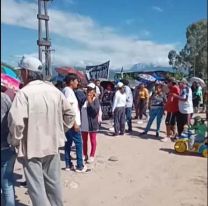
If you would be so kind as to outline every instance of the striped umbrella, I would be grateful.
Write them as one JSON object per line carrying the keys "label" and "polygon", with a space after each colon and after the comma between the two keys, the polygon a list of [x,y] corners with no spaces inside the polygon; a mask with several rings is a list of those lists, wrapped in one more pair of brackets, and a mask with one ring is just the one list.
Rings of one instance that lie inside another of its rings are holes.
{"label": "striped umbrella", "polygon": [[13,78],[18,79],[19,79],[18,74],[18,72],[8,66],[7,66],[3,64],[1,66],[1,73],[5,74]]}
{"label": "striped umbrella", "polygon": [[20,82],[21,84],[20,80],[19,80],[8,75],[3,73],[1,73],[1,86],[3,86],[9,89],[11,89],[15,91],[19,90]]}

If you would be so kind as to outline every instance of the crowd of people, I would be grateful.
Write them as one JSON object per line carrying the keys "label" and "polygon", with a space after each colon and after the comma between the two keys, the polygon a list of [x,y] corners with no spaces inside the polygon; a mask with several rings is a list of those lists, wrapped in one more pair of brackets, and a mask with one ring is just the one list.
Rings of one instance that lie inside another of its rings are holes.
{"label": "crowd of people", "polygon": [[[68,74],[64,80],[64,87],[57,84],[56,88],[51,82],[43,81],[43,69],[42,64],[38,59],[31,57],[23,57],[19,68],[24,86],[18,91],[12,101],[5,93],[5,88],[1,86],[1,174],[1,181],[3,198],[6,206],[15,206],[13,174],[14,165],[17,158],[23,165],[29,195],[34,206],[46,205],[46,197],[51,205],[63,206],[61,187],[60,170],[60,160],[59,149],[64,147],[65,159],[65,171],[71,170],[80,173],[88,171],[87,164],[94,163],[96,155],[97,137],[102,121],[102,102],[105,98],[112,102],[112,115],[114,122],[114,136],[123,135],[127,133],[131,134],[134,129],[132,124],[133,108],[135,111],[135,119],[138,119],[138,124],[142,124],[145,119],[147,124],[144,130],[140,135],[145,135],[149,132],[153,122],[156,118],[156,137],[160,137],[160,126],[164,115],[166,115],[165,123],[166,125],[166,137],[161,140],[165,142],[170,140],[175,141],[182,133],[186,125],[190,123],[191,118],[194,112],[199,112],[200,102],[203,96],[200,86],[195,81],[191,88],[187,79],[183,79],[177,82],[174,78],[169,78],[166,83],[155,83],[155,87],[150,90],[147,89],[146,85],[142,83],[132,91],[128,80],[124,79],[117,83],[115,93],[110,85],[105,88],[102,87],[99,80],[92,80],[84,89],[76,74]],[[77,166],[73,165],[72,161],[71,152],[73,143],[75,145]],[[89,137],[92,150],[88,153],[88,137]],[[207,93],[205,93],[204,101],[207,101]],[[149,115],[146,113],[149,109]]]}

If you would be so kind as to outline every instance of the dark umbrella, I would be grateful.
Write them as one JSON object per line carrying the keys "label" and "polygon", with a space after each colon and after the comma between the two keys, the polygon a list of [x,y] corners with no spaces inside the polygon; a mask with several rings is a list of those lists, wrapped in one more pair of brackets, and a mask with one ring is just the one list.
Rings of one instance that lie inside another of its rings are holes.
{"label": "dark umbrella", "polygon": [[99,84],[105,89],[107,89],[107,85],[108,87],[110,84],[112,91],[114,88],[114,83],[110,81],[103,81]]}
{"label": "dark umbrella", "polygon": [[80,80],[81,80],[82,84],[86,86],[88,83],[88,79],[87,81],[86,74],[84,72],[77,70],[71,67],[58,67],[60,68],[55,68],[56,72],[59,74],[66,76],[68,74],[76,74]]}

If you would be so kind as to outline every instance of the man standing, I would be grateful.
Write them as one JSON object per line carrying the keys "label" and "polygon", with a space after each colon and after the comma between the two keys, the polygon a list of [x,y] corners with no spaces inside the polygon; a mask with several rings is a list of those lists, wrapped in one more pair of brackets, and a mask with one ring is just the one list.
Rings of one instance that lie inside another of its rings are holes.
{"label": "man standing", "polygon": [[166,121],[165,119],[166,129],[166,135],[168,136],[162,139],[161,140],[161,141],[166,142],[170,140],[174,140],[176,136],[176,117],[179,110],[178,105],[178,99],[175,97],[173,97],[174,94],[179,95],[180,91],[180,90],[175,79],[174,80],[173,78],[168,80],[168,89],[169,91],[167,95],[167,101],[165,105],[165,109],[167,112]]}
{"label": "man standing", "polygon": [[100,84],[100,80],[95,80],[96,89],[96,93],[100,101],[101,101],[103,96],[104,90],[102,86]]}
{"label": "man standing", "polygon": [[64,146],[65,140],[65,132],[74,125],[75,114],[62,93],[49,82],[43,82],[43,69],[42,64],[38,59],[31,57],[23,57],[20,63],[21,76],[25,86],[17,92],[8,116],[9,127],[11,135],[10,141],[12,145],[18,147],[18,156],[23,158],[24,163],[24,167],[28,190],[33,206],[47,205],[48,200],[51,206],[63,206],[61,191],[60,170],[60,163],[59,148]]}
{"label": "man standing", "polygon": [[85,164],[84,166],[83,160],[83,156],[82,147],[83,149],[82,143],[82,139],[80,129],[81,122],[80,111],[78,101],[74,92],[75,88],[76,90],[78,86],[78,79],[77,75],[73,74],[68,74],[65,79],[66,85],[66,86],[63,90],[63,92],[68,102],[71,106],[75,112],[76,113],[75,120],[75,121],[73,126],[74,127],[67,131],[66,135],[67,141],[65,144],[65,156],[66,170],[75,170],[74,166],[71,161],[71,157],[70,154],[73,141],[75,143],[77,160],[77,165],[76,172],[86,172],[87,168]]}
{"label": "man standing", "polygon": [[117,87],[118,90],[117,90],[115,94],[112,109],[113,114],[114,112],[114,124],[115,136],[119,135],[124,135],[125,129],[125,114],[126,98],[126,94],[124,88],[124,84],[122,82],[118,82]]}
{"label": "man standing", "polygon": [[133,99],[133,95],[130,87],[129,86],[129,81],[125,79],[121,82],[123,82],[126,95],[126,107],[125,109],[126,119],[128,127],[128,131],[129,133],[132,132],[132,113]]}
{"label": "man standing", "polygon": [[185,125],[190,123],[191,114],[193,113],[193,108],[192,95],[192,91],[190,87],[189,88],[188,83],[186,79],[182,79],[179,84],[180,89],[180,95],[174,94],[173,93],[173,97],[176,97],[178,100],[179,112],[178,112],[176,117],[177,121],[178,134],[179,136],[182,134]]}

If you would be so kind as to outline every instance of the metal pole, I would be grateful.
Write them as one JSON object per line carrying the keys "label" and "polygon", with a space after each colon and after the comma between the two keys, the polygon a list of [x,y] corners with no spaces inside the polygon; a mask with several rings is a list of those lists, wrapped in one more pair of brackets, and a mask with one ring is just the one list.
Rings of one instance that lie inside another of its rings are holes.
{"label": "metal pole", "polygon": [[[50,46],[46,46],[45,53],[45,59],[46,63],[45,61],[46,67],[46,76],[50,76],[51,75],[51,71],[50,66],[51,65],[49,56],[50,54]],[[49,31],[48,20],[45,21],[46,37],[46,41],[49,41]],[[44,1],[44,10],[45,16],[48,16],[47,7],[47,3],[48,2]]]}
{"label": "metal pole", "polygon": [[[38,40],[41,41],[42,39],[42,28],[41,19],[38,19]],[[38,0],[38,15],[41,15],[41,0]],[[39,59],[42,63],[42,49],[40,45],[38,45],[39,47]]]}

